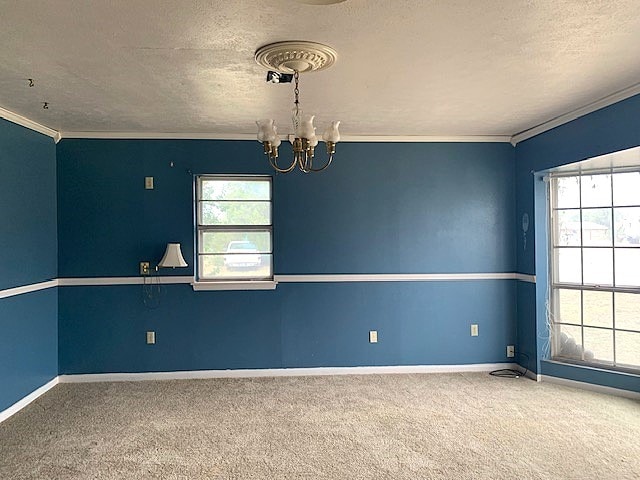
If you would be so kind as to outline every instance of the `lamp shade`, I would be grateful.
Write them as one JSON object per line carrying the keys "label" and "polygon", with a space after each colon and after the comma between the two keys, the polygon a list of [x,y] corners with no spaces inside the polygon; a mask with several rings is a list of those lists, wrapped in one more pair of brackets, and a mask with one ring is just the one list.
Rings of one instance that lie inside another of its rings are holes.
{"label": "lamp shade", "polygon": [[165,253],[162,259],[158,265],[158,267],[162,268],[171,267],[173,268],[178,267],[187,267],[188,265],[185,260],[181,252],[180,243],[168,243]]}

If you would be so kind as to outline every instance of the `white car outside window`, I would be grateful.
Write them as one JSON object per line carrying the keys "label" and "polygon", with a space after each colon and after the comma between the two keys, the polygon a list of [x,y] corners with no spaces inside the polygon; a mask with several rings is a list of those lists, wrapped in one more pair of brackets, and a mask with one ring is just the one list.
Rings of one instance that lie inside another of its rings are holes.
{"label": "white car outside window", "polygon": [[258,267],[260,267],[262,260],[262,256],[255,245],[248,241],[230,241],[227,247],[226,254],[224,260],[226,268]]}

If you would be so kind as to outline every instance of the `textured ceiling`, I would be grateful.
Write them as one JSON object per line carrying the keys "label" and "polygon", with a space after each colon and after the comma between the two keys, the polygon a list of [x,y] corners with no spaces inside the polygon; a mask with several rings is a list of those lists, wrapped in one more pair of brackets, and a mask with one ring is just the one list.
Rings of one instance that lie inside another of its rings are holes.
{"label": "textured ceiling", "polygon": [[[301,75],[301,101],[306,113],[317,113],[319,130],[331,119],[342,119],[341,130],[346,135],[512,135],[640,82],[640,1],[482,0],[351,0],[333,5],[309,5],[291,0],[113,0],[50,0],[30,1],[0,0],[0,106],[59,131],[175,132],[229,135],[255,132],[255,118],[275,117],[282,133],[287,133],[292,99],[292,85],[266,84],[265,71],[254,62],[253,55],[258,46],[281,40],[311,40],[332,45],[338,52],[338,62],[329,70]],[[35,79],[35,87],[29,88],[27,78]],[[41,108],[45,100],[51,105],[47,111]]]}

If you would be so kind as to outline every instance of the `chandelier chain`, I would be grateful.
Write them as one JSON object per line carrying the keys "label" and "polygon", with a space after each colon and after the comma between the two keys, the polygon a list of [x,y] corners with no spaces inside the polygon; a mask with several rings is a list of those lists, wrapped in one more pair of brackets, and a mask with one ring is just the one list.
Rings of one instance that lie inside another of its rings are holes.
{"label": "chandelier chain", "polygon": [[294,113],[293,117],[294,131],[297,131],[300,121],[299,95],[299,73],[296,69],[294,72],[295,85],[294,92],[295,99],[294,100]]}

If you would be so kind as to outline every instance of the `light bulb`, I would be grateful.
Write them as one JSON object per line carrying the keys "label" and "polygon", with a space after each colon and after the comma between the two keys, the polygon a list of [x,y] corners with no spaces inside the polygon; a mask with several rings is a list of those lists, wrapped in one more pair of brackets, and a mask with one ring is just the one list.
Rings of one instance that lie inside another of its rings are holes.
{"label": "light bulb", "polygon": [[266,141],[272,141],[276,135],[275,130],[274,119],[265,119],[256,121],[258,128],[258,132],[257,137],[258,141],[262,143]]}
{"label": "light bulb", "polygon": [[313,125],[313,121],[315,117],[314,115],[304,117],[304,118],[299,124],[296,130],[295,134],[297,138],[304,138],[309,139],[315,135],[315,128]]}
{"label": "light bulb", "polygon": [[339,125],[341,121],[333,121],[324,133],[323,136],[323,140],[326,142],[338,143],[340,140],[340,134],[338,130]]}

